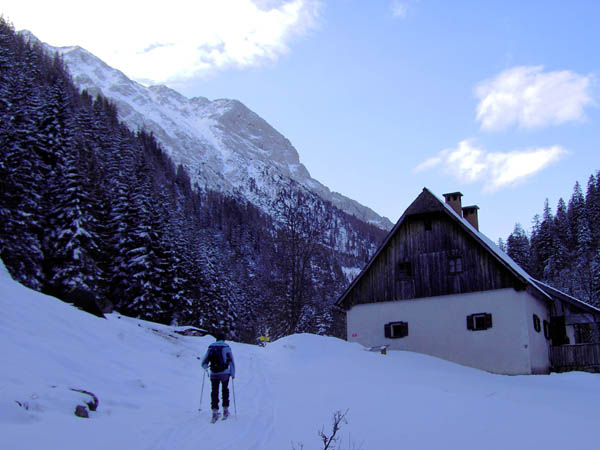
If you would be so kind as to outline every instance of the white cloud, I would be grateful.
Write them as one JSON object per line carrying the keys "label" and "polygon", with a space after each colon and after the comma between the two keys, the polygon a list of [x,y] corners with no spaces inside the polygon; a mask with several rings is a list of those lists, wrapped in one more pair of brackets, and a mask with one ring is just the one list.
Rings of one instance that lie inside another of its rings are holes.
{"label": "white cloud", "polygon": [[397,18],[403,19],[406,17],[408,10],[408,3],[404,1],[396,0],[394,0],[391,5],[391,7],[392,15]]}
{"label": "white cloud", "polygon": [[133,78],[162,82],[199,76],[225,68],[255,66],[275,60],[287,52],[293,39],[315,28],[318,24],[322,0],[201,0],[194,2],[171,0],[167,3],[155,0],[139,1],[106,0],[92,8],[83,7],[81,3],[70,0],[27,2],[20,0],[4,0],[3,9],[4,16],[12,21],[17,29],[28,29],[43,41],[55,46],[80,45]]}
{"label": "white cloud", "polygon": [[584,116],[584,108],[593,102],[588,91],[592,77],[580,75],[568,70],[544,72],[542,66],[520,66],[504,71],[494,78],[481,82],[476,88],[475,93],[479,100],[477,108],[477,118],[483,130],[495,131],[504,129],[514,124],[524,128],[538,128],[550,125],[557,125],[568,121],[581,120]]}
{"label": "white cloud", "polygon": [[473,140],[463,140],[454,149],[447,149],[426,160],[415,168],[413,172],[420,172],[437,168],[455,177],[458,181],[468,183],[478,182],[483,183],[483,191],[488,192],[493,192],[504,188],[513,186],[533,176],[551,164],[556,162],[566,155],[567,151],[559,146],[536,148],[506,152],[490,152],[476,147]]}

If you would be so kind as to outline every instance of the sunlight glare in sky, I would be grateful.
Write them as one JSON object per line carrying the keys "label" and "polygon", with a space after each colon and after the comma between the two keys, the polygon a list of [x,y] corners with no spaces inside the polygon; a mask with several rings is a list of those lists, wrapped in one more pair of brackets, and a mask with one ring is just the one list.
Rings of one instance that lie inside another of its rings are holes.
{"label": "sunlight glare in sky", "polygon": [[253,2],[249,0],[228,0],[189,2],[181,0],[172,0],[168,3],[155,1],[135,1],[127,2],[108,0],[94,8],[83,7],[81,3],[69,0],[60,0],[53,2],[37,2],[35,14],[31,14],[31,3],[9,0],[3,4],[3,13],[19,29],[28,29],[43,41],[55,46],[79,45],[134,79],[155,83],[206,75],[223,68],[254,66],[275,60],[288,51],[288,43],[295,36],[308,32],[317,25],[320,5],[319,0],[292,0],[285,2]]}

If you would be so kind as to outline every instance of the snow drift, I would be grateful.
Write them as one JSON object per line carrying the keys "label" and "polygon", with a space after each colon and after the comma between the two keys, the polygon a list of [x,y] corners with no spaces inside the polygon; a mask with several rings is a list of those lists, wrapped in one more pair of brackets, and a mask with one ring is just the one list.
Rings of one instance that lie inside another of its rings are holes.
{"label": "snow drift", "polygon": [[[322,448],[316,433],[322,428],[329,433],[333,411],[348,409],[348,423],[342,425],[340,449],[477,449],[564,448],[595,449],[599,446],[595,430],[600,391],[599,375],[579,373],[508,377],[491,374],[423,355],[405,352],[373,353],[339,339],[309,335],[295,335],[280,340],[264,348],[231,342],[238,374],[234,386],[238,417],[210,425],[208,382],[204,387],[203,410],[199,411],[203,372],[196,357],[201,356],[213,338],[180,336],[173,328],[113,314],[104,319],[92,316],[54,298],[32,291],[13,281],[0,262],[0,353],[3,357],[0,372],[0,448],[10,450],[43,448],[78,449],[196,449],[285,450],[301,442],[306,450]],[[74,416],[75,407],[89,400],[88,395],[70,389],[86,390],[98,396],[100,406],[86,419]]]}

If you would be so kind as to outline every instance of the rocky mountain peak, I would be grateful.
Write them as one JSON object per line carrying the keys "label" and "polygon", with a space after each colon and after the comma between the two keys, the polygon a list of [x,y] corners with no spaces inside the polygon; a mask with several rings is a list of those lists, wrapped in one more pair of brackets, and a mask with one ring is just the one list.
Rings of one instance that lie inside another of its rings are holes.
{"label": "rocky mountain peak", "polygon": [[128,78],[121,72],[109,66],[87,51],[79,47],[67,47],[57,48],[44,44],[48,51],[56,51],[63,55],[64,60],[76,84],[81,90],[86,89],[92,95],[101,94],[115,103],[119,113],[119,118],[133,130],[143,129],[151,131],[176,164],[181,164],[188,172],[194,186],[223,192],[229,195],[241,196],[267,211],[275,195],[284,183],[294,182],[344,211],[383,229],[390,229],[392,225],[388,219],[380,216],[370,209],[340,194],[331,192],[327,187],[311,177],[308,171],[300,161],[299,154],[290,141],[259,116],[237,100],[221,99],[212,101],[203,97],[187,98],[171,88],[162,85],[146,87]]}

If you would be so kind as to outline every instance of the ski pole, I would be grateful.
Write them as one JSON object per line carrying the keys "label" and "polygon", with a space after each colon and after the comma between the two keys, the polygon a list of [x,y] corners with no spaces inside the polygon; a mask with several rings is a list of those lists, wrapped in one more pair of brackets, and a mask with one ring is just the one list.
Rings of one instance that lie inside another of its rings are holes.
{"label": "ski pole", "polygon": [[202,404],[203,394],[204,386],[206,375],[206,370],[204,370],[204,372],[202,384],[200,400],[199,411],[202,411]]}
{"label": "ski pole", "polygon": [[232,390],[233,394],[234,410],[236,419],[237,421],[237,410],[235,392],[235,385],[234,378],[232,378]]}

